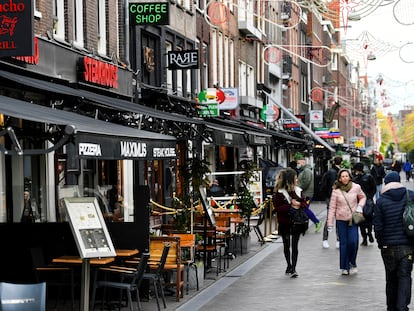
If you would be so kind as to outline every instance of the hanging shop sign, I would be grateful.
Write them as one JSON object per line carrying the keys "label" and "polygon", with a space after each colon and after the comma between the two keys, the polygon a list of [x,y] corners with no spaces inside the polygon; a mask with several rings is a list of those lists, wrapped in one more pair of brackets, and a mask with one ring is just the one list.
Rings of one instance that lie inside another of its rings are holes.
{"label": "hanging shop sign", "polygon": [[199,107],[198,113],[200,117],[218,117],[220,114],[220,105],[224,102],[226,97],[224,92],[220,89],[216,88],[209,88],[200,92],[197,99],[200,104]]}
{"label": "hanging shop sign", "polygon": [[329,139],[334,138],[338,138],[342,135],[341,134],[339,130],[340,129],[334,128],[320,127],[322,128],[315,128],[314,130],[316,135],[320,137],[320,138]]}
{"label": "hanging shop sign", "polygon": [[233,110],[238,108],[239,106],[238,92],[238,88],[222,88],[221,91],[224,92],[224,99],[220,105],[220,110]]}
{"label": "hanging shop sign", "polygon": [[[284,119],[283,122],[283,128],[286,129],[296,131],[300,131],[301,129],[301,127],[299,123],[292,119]],[[295,117],[299,119],[302,123],[304,123],[305,117],[304,115],[295,115]]]}
{"label": "hanging shop sign", "polygon": [[80,57],[79,63],[79,67],[78,71],[80,80],[109,88],[118,88],[118,67],[112,64],[108,63],[89,57]]}
{"label": "hanging shop sign", "polygon": [[157,3],[146,2],[144,3],[130,3],[129,6],[130,19],[131,23],[137,26],[148,25],[169,25],[169,3],[165,2],[166,3],[155,2]]}
{"label": "hanging shop sign", "polygon": [[310,122],[313,123],[323,123],[323,110],[311,110],[310,113]]}
{"label": "hanging shop sign", "polygon": [[34,16],[33,1],[31,0],[22,0],[18,1],[8,0],[0,0],[0,57],[11,56],[32,56],[34,47],[33,39],[34,35],[33,16]]}
{"label": "hanging shop sign", "polygon": [[188,50],[184,51],[169,51],[168,54],[168,68],[169,70],[192,69],[198,69],[199,67],[199,55],[198,50]]}

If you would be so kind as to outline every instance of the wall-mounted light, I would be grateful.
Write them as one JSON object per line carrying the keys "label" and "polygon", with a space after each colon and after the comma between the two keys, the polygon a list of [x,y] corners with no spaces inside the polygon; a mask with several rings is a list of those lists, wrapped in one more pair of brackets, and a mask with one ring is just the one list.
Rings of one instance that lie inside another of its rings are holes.
{"label": "wall-mounted light", "polygon": [[371,51],[367,56],[367,60],[376,60],[376,58],[375,54]]}

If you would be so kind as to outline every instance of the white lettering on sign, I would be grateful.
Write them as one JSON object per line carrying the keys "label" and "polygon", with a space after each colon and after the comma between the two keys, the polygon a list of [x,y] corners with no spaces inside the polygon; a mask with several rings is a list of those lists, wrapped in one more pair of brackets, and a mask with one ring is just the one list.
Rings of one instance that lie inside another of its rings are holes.
{"label": "white lettering on sign", "polygon": [[169,53],[169,59],[171,64],[175,64],[179,67],[183,68],[195,65],[199,64],[198,63],[198,52],[196,51],[190,51],[192,52],[174,53]]}
{"label": "white lettering on sign", "polygon": [[176,152],[175,148],[154,148],[153,151],[153,157],[156,158],[174,157],[176,156]]}
{"label": "white lettering on sign", "polygon": [[121,152],[121,156],[126,157],[146,157],[147,153],[147,147],[146,143],[133,142],[127,141],[122,141],[120,142]]}
{"label": "white lettering on sign", "polygon": [[102,156],[101,146],[99,144],[85,143],[79,143],[79,155],[94,156]]}

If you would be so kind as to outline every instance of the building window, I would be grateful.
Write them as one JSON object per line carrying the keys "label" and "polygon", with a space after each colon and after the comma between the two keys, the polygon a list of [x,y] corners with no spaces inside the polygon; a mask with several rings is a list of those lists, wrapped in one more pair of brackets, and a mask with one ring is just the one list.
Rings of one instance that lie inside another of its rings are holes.
{"label": "building window", "polygon": [[229,87],[229,38],[226,36],[225,35],[224,42],[224,77],[223,86],[225,87]]}
{"label": "building window", "polygon": [[239,61],[239,95],[242,96],[246,96],[247,94],[247,84],[246,75],[247,77],[246,68],[246,63]]}
{"label": "building window", "polygon": [[54,20],[53,29],[53,34],[56,39],[66,40],[65,39],[65,23],[64,4],[64,0],[54,0],[53,5],[53,22]]}
{"label": "building window", "polygon": [[39,19],[42,18],[42,14],[38,9],[38,1],[36,0],[34,0],[33,4],[34,6],[34,17]]}
{"label": "building window", "polygon": [[98,0],[97,2],[98,22],[98,53],[102,55],[106,55],[107,54],[106,47],[106,1],[104,0]]}
{"label": "building window", "polygon": [[213,29],[211,33],[211,51],[212,53],[211,58],[213,66],[212,67],[212,75],[213,83],[217,83],[218,81],[217,62],[218,57],[217,54],[217,35],[216,30]]}
{"label": "building window", "polygon": [[255,82],[254,69],[252,66],[248,65],[247,64],[246,71],[247,77],[246,75],[247,83],[247,96],[251,97],[255,97],[255,92],[254,94],[255,86]]}
{"label": "building window", "polygon": [[[208,63],[209,58],[208,57],[208,45],[205,43],[203,43],[203,80],[200,85],[205,87],[203,88],[207,88],[209,84],[208,69],[209,68]],[[200,86],[199,91],[201,91],[201,87]]]}
{"label": "building window", "polygon": [[[173,92],[173,71],[171,70],[167,70],[166,79],[166,85],[168,94],[172,94]],[[172,45],[169,41],[165,43],[166,51],[165,55],[166,59],[166,63],[168,64],[168,52],[172,51]]]}
{"label": "building window", "polygon": [[234,87],[235,79],[235,74],[234,51],[234,41],[232,40],[230,40],[229,45],[229,53],[230,51],[229,60],[230,60],[229,67],[230,72],[229,74],[230,84],[229,82],[229,87]]}
{"label": "building window", "polygon": [[224,82],[224,72],[225,70],[223,60],[224,56],[223,47],[223,34],[220,32],[218,35],[218,66],[219,76],[218,81],[217,81],[219,86],[222,86]]}
{"label": "building window", "polygon": [[74,3],[74,44],[82,48],[84,47],[84,43],[83,24],[83,0],[75,0]]}

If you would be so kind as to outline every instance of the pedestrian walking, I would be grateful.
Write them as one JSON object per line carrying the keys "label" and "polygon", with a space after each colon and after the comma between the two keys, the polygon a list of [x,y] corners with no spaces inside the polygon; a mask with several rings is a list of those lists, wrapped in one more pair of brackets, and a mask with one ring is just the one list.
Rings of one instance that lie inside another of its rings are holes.
{"label": "pedestrian walking", "polygon": [[278,226],[278,233],[282,238],[284,250],[284,254],[287,265],[285,273],[293,278],[297,277],[296,267],[298,258],[298,247],[300,235],[304,233],[295,229],[291,221],[292,214],[301,208],[306,208],[306,203],[301,197],[301,189],[297,187],[298,180],[296,172],[292,168],[287,168],[280,171],[276,182],[273,200],[274,206],[277,213]]}
{"label": "pedestrian walking", "polygon": [[406,236],[402,221],[404,209],[406,204],[408,194],[414,201],[414,192],[405,188],[400,182],[400,176],[398,172],[389,172],[384,179],[384,185],[379,198],[376,203],[374,218],[374,231],[384,264],[386,279],[386,296],[387,310],[407,310],[411,300],[411,295],[412,279],[411,275],[413,266],[414,244],[414,239]]}
{"label": "pedestrian walking", "polygon": [[[327,196],[327,215],[329,212],[329,203],[333,188],[332,188],[337,178],[339,170],[341,169],[342,160],[342,156],[336,156],[333,160],[333,165],[326,173],[326,189],[322,190],[327,191],[328,195]],[[330,246],[328,240],[329,235],[328,230],[328,224],[326,219],[323,231],[323,240],[322,244],[323,248],[329,248]],[[337,229],[336,230],[336,247],[339,248],[339,241]]]}
{"label": "pedestrian walking", "polygon": [[406,181],[409,182],[410,180],[412,169],[412,165],[410,161],[408,159],[404,164],[403,169],[406,175]]}
{"label": "pedestrian walking", "polygon": [[360,185],[352,182],[352,176],[349,170],[345,169],[341,169],[338,173],[338,177],[334,185],[329,205],[328,222],[328,231],[332,231],[335,218],[339,239],[340,245],[339,249],[340,253],[340,267],[343,276],[356,273],[358,271],[356,261],[359,241],[358,226],[352,221],[352,213],[357,212],[362,213],[366,201],[366,197]]}
{"label": "pedestrian walking", "polygon": [[360,230],[362,238],[361,246],[367,246],[369,241],[370,243],[374,243],[373,230],[373,208],[374,204],[375,204],[373,200],[376,192],[376,184],[375,180],[371,174],[364,172],[364,167],[363,163],[359,162],[354,164],[353,169],[354,172],[353,177],[353,182],[359,184],[367,198],[365,205],[371,205],[372,209],[372,213],[368,214],[365,213],[365,207],[364,210],[364,215],[365,221],[359,225]]}
{"label": "pedestrian walking", "polygon": [[[298,185],[302,190],[302,197],[310,202],[311,202],[314,194],[314,182],[313,173],[312,169],[310,165],[306,163],[306,158],[302,155],[298,155],[296,158],[297,163],[298,181]],[[306,210],[306,212],[309,218],[315,225],[315,233],[317,233],[321,230],[322,222],[318,219],[309,206]]]}
{"label": "pedestrian walking", "polygon": [[382,162],[382,155],[381,157],[377,156],[375,156],[374,161],[374,163],[371,169],[371,174],[374,178],[376,182],[377,187],[377,191],[375,197],[377,200],[379,197],[379,195],[381,191],[383,183],[383,178],[384,178],[386,174],[385,169]]}

